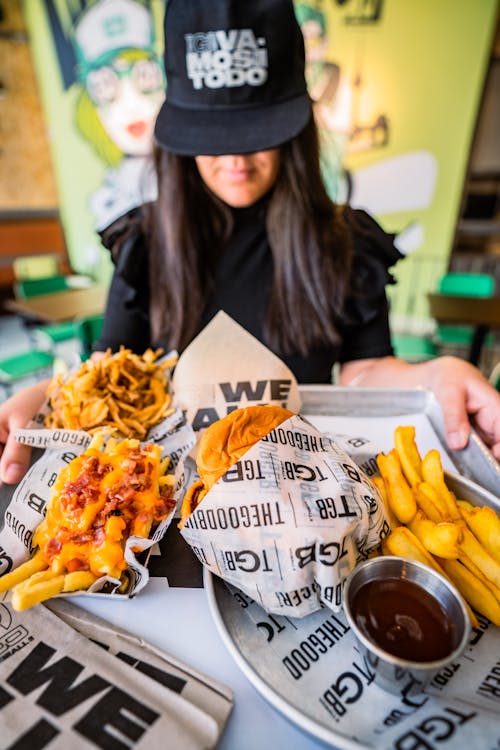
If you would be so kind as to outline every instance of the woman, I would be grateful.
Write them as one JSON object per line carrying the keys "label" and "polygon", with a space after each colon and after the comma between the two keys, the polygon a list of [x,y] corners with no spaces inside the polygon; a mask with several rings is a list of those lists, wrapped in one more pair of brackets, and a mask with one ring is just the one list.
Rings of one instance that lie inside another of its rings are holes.
{"label": "woman", "polygon": [[[103,233],[104,242],[111,249],[116,267],[110,290],[99,350],[124,344],[141,353],[149,344],[182,350],[221,308],[281,357],[301,382],[330,382],[333,364],[340,363],[340,384],[351,385],[431,388],[442,405],[449,447],[460,450],[468,443],[469,415],[496,457],[500,460],[500,396],[477,370],[465,361],[449,357],[412,365],[392,357],[385,285],[393,281],[387,269],[401,257],[390,238],[365,212],[335,206],[328,197],[320,175],[317,134],[305,85],[303,39],[288,0],[208,4],[200,0],[181,0],[182,12],[176,12],[176,0],[167,5],[165,28],[168,94],[156,121],[158,200],[128,214]],[[0,441],[7,443],[0,463],[0,477],[7,482],[20,481],[30,454],[10,438],[12,429],[26,423],[41,399],[42,385],[23,398],[15,396],[0,408]]]}

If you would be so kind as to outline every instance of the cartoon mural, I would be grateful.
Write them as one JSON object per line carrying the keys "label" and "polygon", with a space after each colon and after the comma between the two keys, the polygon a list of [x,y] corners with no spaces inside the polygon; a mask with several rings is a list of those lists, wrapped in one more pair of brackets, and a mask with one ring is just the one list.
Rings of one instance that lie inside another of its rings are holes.
{"label": "cartoon mural", "polygon": [[[309,91],[314,104],[314,115],[320,131],[325,177],[332,199],[347,201],[376,215],[395,212],[406,209],[425,208],[431,202],[436,179],[437,164],[432,154],[421,150],[415,153],[410,152],[386,159],[381,155],[376,167],[361,168],[354,173],[346,169],[345,160],[349,153],[375,150],[388,145],[390,140],[389,118],[386,112],[375,111],[370,122],[361,121],[360,103],[366,76],[361,55],[356,57],[356,66],[350,80],[339,64],[328,59],[329,43],[335,48],[334,31],[327,36],[327,17],[318,4],[299,2],[296,6],[296,13],[304,36],[306,53],[306,72]],[[375,3],[364,3],[360,14],[347,16],[351,24],[378,24],[381,20],[384,0],[379,0]],[[410,191],[403,189],[407,174],[411,174]],[[353,38],[356,45],[360,41]]]}
{"label": "cartoon mural", "polygon": [[[421,0],[418,9],[407,0],[295,0],[295,9],[304,37],[306,53],[306,75],[321,139],[323,170],[330,195],[336,201],[346,201],[373,214],[386,229],[397,235],[396,243],[407,258],[396,267],[397,285],[389,290],[392,298],[391,320],[394,331],[417,333],[425,331],[431,326],[426,305],[426,292],[431,290],[446,267],[452,242],[476,111],[491,43],[495,16],[495,0],[486,0],[479,8],[444,0],[437,6],[430,0]],[[420,44],[418,30],[425,31],[425,48]],[[473,53],[471,58],[462,47],[464,41]],[[454,132],[449,134],[450,121]]]}
{"label": "cartoon mural", "polygon": [[155,196],[155,185],[147,166],[147,158],[151,151],[155,118],[164,97],[164,77],[161,60],[155,52],[155,31],[150,9],[135,0],[99,0],[87,3],[78,13],[73,13],[71,27],[65,29],[62,15],[57,9],[55,0],[46,0],[52,33],[66,87],[73,84],[80,86],[75,108],[75,125],[107,166],[102,185],[89,196],[89,204],[95,220],[97,230],[103,228],[130,208]]}
{"label": "cartoon mural", "polygon": [[309,91],[313,103],[315,119],[320,133],[323,174],[329,193],[333,199],[340,202],[348,200],[350,191],[343,165],[346,143],[348,138],[352,105],[352,99],[350,89],[341,73],[339,64],[327,59],[328,41],[326,33],[326,18],[323,10],[300,1],[295,7],[297,16],[304,38],[306,57],[306,78]]}

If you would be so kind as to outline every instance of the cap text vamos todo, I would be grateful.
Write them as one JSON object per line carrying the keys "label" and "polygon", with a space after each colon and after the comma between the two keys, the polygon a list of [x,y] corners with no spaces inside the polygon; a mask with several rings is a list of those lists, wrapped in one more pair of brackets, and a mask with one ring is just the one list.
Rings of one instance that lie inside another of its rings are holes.
{"label": "cap text vamos todo", "polygon": [[194,89],[208,88],[215,89],[226,87],[237,87],[245,85],[260,86],[264,84],[268,75],[268,58],[266,40],[262,37],[256,37],[251,29],[232,29],[227,31],[223,30],[185,34],[187,76],[192,81]]}

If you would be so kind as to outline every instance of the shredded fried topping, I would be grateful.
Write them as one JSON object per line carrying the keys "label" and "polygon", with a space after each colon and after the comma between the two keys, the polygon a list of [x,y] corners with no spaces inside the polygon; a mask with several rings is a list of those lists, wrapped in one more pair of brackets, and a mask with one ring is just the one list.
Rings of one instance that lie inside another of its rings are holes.
{"label": "shredded fried topping", "polygon": [[176,363],[177,357],[170,358],[160,363],[156,362],[163,352],[159,349],[155,351],[148,349],[141,357],[122,346],[119,352],[112,354],[109,349],[101,359],[90,359],[83,363],[79,370],[65,378],[61,374],[50,383],[47,394],[51,411],[45,418],[45,427],[83,430],[93,434],[103,427],[113,427],[121,436],[144,438],[151,427],[157,424],[174,411],[169,386],[169,373]]}

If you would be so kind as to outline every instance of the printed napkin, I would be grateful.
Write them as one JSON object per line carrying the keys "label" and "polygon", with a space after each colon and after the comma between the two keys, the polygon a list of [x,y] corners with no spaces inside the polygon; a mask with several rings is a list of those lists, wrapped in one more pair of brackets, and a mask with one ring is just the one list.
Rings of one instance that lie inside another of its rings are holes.
{"label": "printed napkin", "polygon": [[136,750],[163,750],[167,747],[197,750],[215,747],[232,708],[232,691],[193,669],[181,661],[63,600],[54,601],[48,606],[40,605],[20,613],[13,610],[7,602],[0,603],[0,718],[2,747],[62,750],[93,748],[132,748]]}

